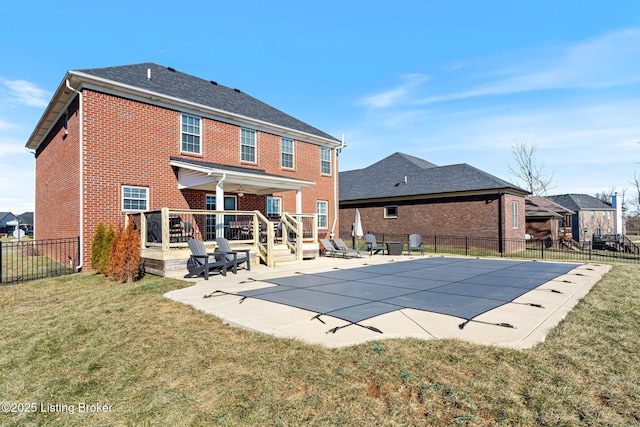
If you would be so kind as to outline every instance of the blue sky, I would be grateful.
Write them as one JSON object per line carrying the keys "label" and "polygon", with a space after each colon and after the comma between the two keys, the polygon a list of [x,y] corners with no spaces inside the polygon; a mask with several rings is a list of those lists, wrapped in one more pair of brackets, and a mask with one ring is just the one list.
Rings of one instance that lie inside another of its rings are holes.
{"label": "blue sky", "polygon": [[11,211],[17,214],[34,209],[34,157],[23,147],[66,71],[147,62],[153,62],[239,89],[338,138],[344,133],[347,146],[340,155],[340,170],[363,168],[399,150],[439,165],[466,163],[517,184],[508,167],[514,164],[510,148],[521,141],[537,146],[537,160],[554,179],[551,194],[588,193],[628,188],[636,170],[640,173],[640,46],[640,1],[431,1],[420,1],[226,2],[197,0],[183,3],[155,1],[65,2],[34,1],[26,3],[4,2],[0,9],[0,51],[0,211]]}

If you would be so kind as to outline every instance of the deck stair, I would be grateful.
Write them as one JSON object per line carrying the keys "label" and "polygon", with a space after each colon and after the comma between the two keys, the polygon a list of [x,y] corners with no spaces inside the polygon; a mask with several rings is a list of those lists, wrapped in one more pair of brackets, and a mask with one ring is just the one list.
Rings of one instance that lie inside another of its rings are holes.
{"label": "deck stair", "polygon": [[278,244],[274,245],[270,255],[272,258],[275,266],[283,266],[300,264],[301,262],[295,254],[290,249],[286,244]]}

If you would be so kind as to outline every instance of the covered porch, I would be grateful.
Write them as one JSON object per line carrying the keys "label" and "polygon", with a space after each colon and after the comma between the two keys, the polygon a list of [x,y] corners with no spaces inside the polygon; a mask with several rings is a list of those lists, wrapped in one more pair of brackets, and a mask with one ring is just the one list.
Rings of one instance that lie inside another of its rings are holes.
{"label": "covered porch", "polygon": [[[146,271],[154,274],[165,275],[184,270],[190,253],[187,243],[189,239],[201,239],[212,253],[216,247],[215,238],[223,237],[230,241],[231,245],[240,249],[250,249],[253,261],[271,266],[299,263],[304,259],[318,257],[319,247],[316,213],[302,213],[304,189],[315,186],[314,182],[267,173],[263,170],[171,157],[170,162],[177,179],[177,185],[191,209],[178,209],[170,207],[144,212],[135,216],[141,232],[142,256]],[[288,197],[290,213],[283,211],[283,198],[273,196],[295,192],[295,206],[292,197]]]}

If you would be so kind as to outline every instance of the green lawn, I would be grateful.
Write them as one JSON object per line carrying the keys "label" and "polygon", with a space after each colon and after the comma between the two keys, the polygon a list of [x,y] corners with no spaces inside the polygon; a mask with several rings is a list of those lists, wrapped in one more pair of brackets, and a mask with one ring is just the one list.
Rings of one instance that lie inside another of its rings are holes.
{"label": "green lawn", "polygon": [[[222,325],[219,320],[162,297],[165,292],[189,285],[184,282],[149,276],[134,284],[118,284],[96,275],[83,274],[0,287],[0,399],[6,403],[0,416],[2,426],[183,425],[363,426],[450,425],[480,426],[503,425],[593,425],[628,426],[640,424],[640,288],[637,265],[616,265],[539,346],[529,350],[510,350],[451,340],[390,340],[333,350]],[[106,405],[105,412],[80,412],[84,405]]]}

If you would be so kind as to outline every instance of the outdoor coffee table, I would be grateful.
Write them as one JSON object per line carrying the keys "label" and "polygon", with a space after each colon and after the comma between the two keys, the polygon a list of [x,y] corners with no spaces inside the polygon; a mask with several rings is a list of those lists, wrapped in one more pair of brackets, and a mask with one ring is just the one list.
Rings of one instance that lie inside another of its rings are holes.
{"label": "outdoor coffee table", "polygon": [[385,243],[387,247],[387,254],[390,255],[401,255],[402,253],[403,243],[401,242],[385,242]]}

